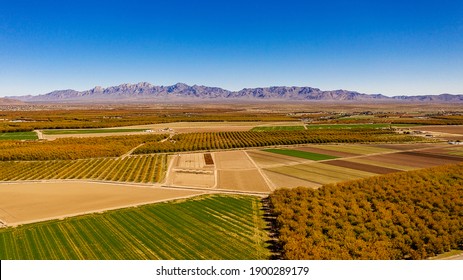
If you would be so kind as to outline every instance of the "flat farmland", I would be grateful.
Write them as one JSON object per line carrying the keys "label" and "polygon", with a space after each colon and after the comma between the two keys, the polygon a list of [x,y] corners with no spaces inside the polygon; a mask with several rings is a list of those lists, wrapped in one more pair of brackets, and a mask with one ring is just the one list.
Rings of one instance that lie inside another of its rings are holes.
{"label": "flat farmland", "polygon": [[217,169],[246,169],[255,168],[255,166],[249,159],[245,151],[227,151],[225,152],[217,152],[213,153],[215,160],[215,162]]}
{"label": "flat farmland", "polygon": [[49,182],[43,183],[31,182],[0,184],[0,219],[8,225],[14,225],[78,215],[81,214],[150,203],[202,194],[202,192],[196,191],[139,187],[115,184],[84,182]]}
{"label": "flat farmland", "polygon": [[258,150],[251,150],[247,151],[247,153],[254,161],[259,167],[267,167],[285,165],[289,165],[308,162],[309,161],[305,159],[278,154],[274,154]]}
{"label": "flat farmland", "polygon": [[362,158],[362,159],[371,161],[372,162],[376,162],[381,165],[384,163],[388,164],[399,165],[415,168],[422,168],[436,166],[446,164],[457,163],[463,161],[463,158],[441,155],[435,155],[421,152],[401,152],[397,153],[380,155],[375,155]]}
{"label": "flat farmland", "polygon": [[217,188],[221,189],[241,191],[260,192],[270,192],[270,189],[266,181],[254,163],[249,158],[245,151],[227,151],[225,152],[217,152],[213,153],[216,166],[217,178]]}
{"label": "flat farmland", "polygon": [[38,138],[37,134],[36,133],[31,131],[32,132],[11,132],[1,133],[0,131],[0,140],[37,140]]}
{"label": "flat farmland", "polygon": [[268,179],[275,185],[277,189],[280,188],[292,188],[301,187],[318,188],[322,186],[321,184],[316,183],[298,178],[293,176],[286,175],[268,170],[264,170],[264,172]]}
{"label": "flat farmland", "polygon": [[355,163],[353,164],[358,163],[373,166],[393,169],[402,171],[406,171],[416,169],[416,168],[407,165],[403,165],[407,163],[394,161],[395,163],[388,162],[371,159],[373,157],[367,156],[366,157],[356,158],[351,158],[345,159],[345,161]]}
{"label": "flat farmland", "polygon": [[166,180],[166,185],[181,186],[193,187],[210,188],[215,187],[215,170],[213,164],[206,165],[203,153],[194,153],[190,154],[179,154],[172,156],[172,165]]}
{"label": "flat farmland", "polygon": [[426,131],[439,132],[453,134],[458,134],[463,135],[463,125],[441,125],[437,126],[424,126],[412,127],[409,129],[413,129],[422,131]]}
{"label": "flat farmland", "polygon": [[329,161],[325,162],[325,164],[334,165],[332,166],[346,167],[346,168],[358,170],[377,174],[385,174],[402,171],[401,170],[390,168],[359,163],[346,161],[342,160],[331,160],[333,161]]}
{"label": "flat farmland", "polygon": [[216,196],[203,196],[176,202],[160,203],[70,218],[20,226],[15,228],[0,229],[0,259],[27,259],[66,260],[81,259],[118,260],[169,259],[186,260],[228,259],[266,259],[271,255],[265,244],[268,238],[264,230],[264,223],[262,218],[260,198],[249,196],[214,195]]}
{"label": "flat farmland", "polygon": [[293,149],[302,151],[328,155],[336,157],[344,157],[355,156],[358,154],[341,151],[327,149],[323,149],[324,145],[320,145],[316,146],[314,145],[310,145],[312,146],[296,147]]}
{"label": "flat farmland", "polygon": [[297,125],[299,126],[258,126],[251,129],[251,131],[288,131],[301,130],[305,130],[305,127],[301,125]]}
{"label": "flat farmland", "polygon": [[336,156],[332,156],[324,154],[316,153],[305,151],[289,149],[266,149],[262,151],[264,151],[279,154],[287,155],[289,156],[301,158],[315,161],[331,159],[337,158]]}
{"label": "flat farmland", "polygon": [[339,151],[337,152],[349,153],[353,154],[362,155],[378,153],[384,153],[393,152],[396,150],[389,148],[384,148],[373,145],[366,144],[360,145],[350,145],[352,144],[343,145],[339,144],[341,145],[324,145],[320,146],[320,149],[326,150]]}
{"label": "flat farmland", "polygon": [[310,181],[310,182],[323,185],[324,184],[340,182],[349,180],[369,177],[375,175],[374,173],[368,172],[342,167],[330,165],[322,163],[313,163],[311,164],[303,164],[290,166],[286,166],[271,168],[266,169],[266,170],[285,175],[298,178],[304,180]]}
{"label": "flat farmland", "polygon": [[266,125],[270,126],[277,125],[301,125],[301,122],[283,122],[279,123],[269,122],[176,122],[172,123],[167,123],[153,124],[132,126],[122,127],[128,129],[150,129],[154,131],[161,130],[167,128],[172,129],[172,131],[179,133],[204,132],[223,132],[244,131],[248,131],[259,125]]}
{"label": "flat farmland", "polygon": [[271,191],[270,190],[266,182],[262,176],[257,169],[253,169],[249,170],[218,170],[218,183],[217,187],[220,189],[255,192],[263,192],[267,193]]}
{"label": "flat farmland", "polygon": [[71,134],[79,134],[110,133],[118,133],[137,132],[141,132],[145,130],[141,129],[124,129],[112,128],[109,128],[105,129],[64,129],[44,130],[42,131],[44,135],[50,135]]}

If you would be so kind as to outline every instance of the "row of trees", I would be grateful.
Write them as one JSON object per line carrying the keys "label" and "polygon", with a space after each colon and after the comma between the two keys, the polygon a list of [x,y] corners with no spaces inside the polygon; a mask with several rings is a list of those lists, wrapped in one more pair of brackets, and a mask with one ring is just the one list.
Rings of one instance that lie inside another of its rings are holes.
{"label": "row of trees", "polygon": [[162,181],[164,177],[167,166],[167,156],[163,154],[159,155],[133,156],[122,158],[106,158],[75,160],[33,161],[13,162],[0,162],[0,181],[36,180],[59,179],[83,179],[102,180],[126,182],[152,183]]}
{"label": "row of trees", "polygon": [[329,129],[294,131],[271,131],[259,132],[255,131],[223,132],[189,133],[176,135],[169,141],[148,143],[134,151],[135,154],[142,154],[164,152],[174,152],[203,150],[224,149],[281,145],[307,144],[312,143],[316,144],[325,143],[351,143],[374,142],[392,142],[421,141],[422,138],[408,136],[396,134],[388,130],[361,128],[357,129],[340,130],[338,129]]}
{"label": "row of trees", "polygon": [[424,259],[454,249],[463,249],[463,164],[459,164],[379,176],[361,180],[324,186],[317,190],[302,188],[277,190],[269,197],[275,216],[280,248],[285,259]]}
{"label": "row of trees", "polygon": [[77,138],[63,138],[52,141],[36,141],[32,142],[10,141],[0,141],[0,161],[19,160],[56,160],[92,158],[101,157],[116,157],[122,155],[138,145],[147,142],[151,143],[164,139],[168,136],[164,134],[148,134],[144,135],[117,136],[103,137]]}

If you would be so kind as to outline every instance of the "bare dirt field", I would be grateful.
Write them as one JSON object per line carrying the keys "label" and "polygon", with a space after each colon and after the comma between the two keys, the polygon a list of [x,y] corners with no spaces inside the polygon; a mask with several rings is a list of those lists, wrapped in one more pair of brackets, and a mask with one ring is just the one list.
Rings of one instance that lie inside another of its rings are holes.
{"label": "bare dirt field", "polygon": [[247,153],[255,162],[259,167],[268,167],[284,165],[299,164],[297,163],[311,162],[310,160],[294,157],[262,151],[254,150],[250,150],[252,151],[247,151]]}
{"label": "bare dirt field", "polygon": [[270,179],[277,188],[290,188],[301,187],[317,188],[321,186],[321,184],[319,184],[305,180],[300,179],[296,177],[293,177],[270,171],[271,170],[265,170],[264,172],[266,176]]}
{"label": "bare dirt field", "polygon": [[235,169],[249,169],[256,168],[254,164],[250,161],[245,151],[237,150],[239,151],[235,151],[217,152],[213,153],[214,158],[217,169],[228,169],[226,170]]}
{"label": "bare dirt field", "polygon": [[4,183],[0,184],[0,219],[9,226],[77,215],[144,204],[157,202],[202,194],[205,192],[190,190],[177,190],[147,187],[102,183],[66,181],[67,182],[46,182],[14,183],[8,184]]}
{"label": "bare dirt field", "polygon": [[271,192],[266,182],[257,169],[251,170],[218,170],[218,189],[224,189],[255,192]]}

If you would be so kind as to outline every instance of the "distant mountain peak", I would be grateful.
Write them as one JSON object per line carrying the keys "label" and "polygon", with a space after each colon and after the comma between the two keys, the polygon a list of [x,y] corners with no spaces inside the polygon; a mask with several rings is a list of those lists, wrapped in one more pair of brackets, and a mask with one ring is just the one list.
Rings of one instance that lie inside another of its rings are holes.
{"label": "distant mountain peak", "polygon": [[169,86],[156,86],[146,82],[140,82],[135,84],[126,83],[115,86],[106,87],[96,86],[92,89],[84,91],[66,90],[58,90],[43,95],[31,96],[13,97],[19,100],[29,102],[92,102],[96,101],[103,102],[136,102],[190,100],[199,100],[203,99],[212,100],[274,100],[297,101],[394,101],[435,102],[463,102],[463,95],[453,95],[449,94],[414,96],[402,96],[388,97],[381,94],[366,94],[342,89],[325,91],[318,88],[310,87],[286,86],[277,86],[250,88],[244,88],[239,91],[231,91],[216,87],[210,87],[196,84],[192,86],[180,82]]}

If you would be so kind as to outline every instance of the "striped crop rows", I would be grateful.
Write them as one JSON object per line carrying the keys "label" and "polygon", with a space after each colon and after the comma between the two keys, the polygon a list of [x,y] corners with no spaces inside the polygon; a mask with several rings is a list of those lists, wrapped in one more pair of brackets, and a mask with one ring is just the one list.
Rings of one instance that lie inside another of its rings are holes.
{"label": "striped crop rows", "polygon": [[360,129],[347,129],[343,130],[337,129],[304,130],[300,131],[268,131],[264,132],[250,131],[228,132],[216,132],[194,133],[177,134],[168,141],[158,142],[149,142],[135,150],[133,154],[143,154],[165,152],[173,152],[222,149],[253,147],[259,147],[281,145],[333,143],[352,143],[375,142],[395,142],[422,141],[421,138],[397,134],[389,130],[383,129],[374,129],[362,128]]}
{"label": "striped crop rows", "polygon": [[162,259],[262,259],[268,257],[268,252],[264,245],[266,237],[260,216],[260,203],[258,198],[246,196],[217,196],[202,197],[181,202],[153,204],[145,206],[71,218],[21,226],[14,228],[0,229],[0,259]]}
{"label": "striped crop rows", "polygon": [[0,180],[5,181],[30,180],[65,179],[83,179],[127,182],[150,183],[161,182],[164,178],[167,167],[167,155],[150,155],[148,156],[133,156],[122,158],[103,158],[76,160],[33,161],[15,162],[0,162]]}

